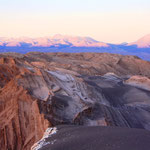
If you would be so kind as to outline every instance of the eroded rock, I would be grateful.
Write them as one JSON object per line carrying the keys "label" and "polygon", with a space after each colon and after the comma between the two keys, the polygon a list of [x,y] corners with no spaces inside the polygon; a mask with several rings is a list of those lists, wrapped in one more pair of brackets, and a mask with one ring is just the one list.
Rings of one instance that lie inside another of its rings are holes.
{"label": "eroded rock", "polygon": [[[9,149],[14,150],[28,150],[37,141],[41,138],[44,132],[48,127],[65,124],[72,125],[72,124],[90,126],[116,126],[132,128],[140,128],[150,130],[150,94],[148,88],[148,83],[150,75],[150,63],[136,58],[132,56],[126,56],[106,54],[85,54],[43,53],[31,53],[21,56],[16,54],[12,56],[9,53],[9,59],[4,61],[3,57],[7,59],[7,55],[1,55],[0,74],[0,138],[0,147],[5,150]],[[127,82],[131,83],[134,82],[138,83],[138,87],[132,84],[126,84]],[[132,75],[141,75],[139,79]]]}

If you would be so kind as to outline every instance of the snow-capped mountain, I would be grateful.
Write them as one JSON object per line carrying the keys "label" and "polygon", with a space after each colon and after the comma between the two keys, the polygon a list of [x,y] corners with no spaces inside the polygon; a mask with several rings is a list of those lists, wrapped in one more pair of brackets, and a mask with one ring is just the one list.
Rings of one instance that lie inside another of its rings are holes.
{"label": "snow-capped mountain", "polygon": [[7,52],[13,52],[22,53],[24,54],[32,51],[45,52],[62,52],[71,53],[90,52],[103,53],[103,52],[119,54],[128,55],[134,55],[146,60],[150,60],[150,34],[142,38],[135,42],[130,43],[112,44],[108,43],[100,42],[89,37],[69,36],[65,36],[58,34],[57,35],[50,37],[30,38],[26,37],[16,38],[10,38],[0,37],[0,53]]}
{"label": "snow-capped mountain", "polygon": [[24,37],[20,38],[0,38],[0,45],[3,46],[10,47],[23,46],[21,45],[26,44],[30,45],[30,47],[49,47],[54,46],[59,47],[61,45],[67,45],[71,47],[107,47],[109,46],[105,43],[97,41],[89,37],[83,37],[67,36],[59,35],[59,34],[52,37],[48,37],[34,38],[28,38]]}

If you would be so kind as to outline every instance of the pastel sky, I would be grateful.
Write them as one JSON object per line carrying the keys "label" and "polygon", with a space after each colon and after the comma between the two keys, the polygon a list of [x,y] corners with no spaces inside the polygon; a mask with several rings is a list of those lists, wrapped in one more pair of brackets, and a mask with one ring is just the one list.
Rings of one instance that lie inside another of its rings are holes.
{"label": "pastel sky", "polygon": [[22,36],[33,37],[38,37],[51,36],[55,34],[86,36],[92,37],[100,41],[112,43],[130,42],[134,41],[143,36],[150,33],[150,0],[0,0],[0,37],[18,37]]}

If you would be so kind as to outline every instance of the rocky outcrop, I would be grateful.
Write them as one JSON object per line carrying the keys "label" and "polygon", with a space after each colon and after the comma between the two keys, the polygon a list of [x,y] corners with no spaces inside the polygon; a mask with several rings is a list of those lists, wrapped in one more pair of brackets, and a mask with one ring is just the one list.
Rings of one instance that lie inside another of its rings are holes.
{"label": "rocky outcrop", "polygon": [[150,91],[150,79],[146,77],[138,76],[131,76],[129,79],[124,82],[126,84],[141,88],[145,89],[146,90]]}
{"label": "rocky outcrop", "polygon": [[145,76],[144,79],[150,77],[150,63],[133,56],[123,56],[119,55],[86,53],[80,54],[50,53],[30,53],[25,55],[11,54],[4,54],[0,55],[0,138],[0,147],[5,150],[28,150],[37,141],[42,137],[44,132],[48,127],[65,124],[71,125],[100,126],[116,126],[132,128],[140,128],[150,130],[150,94],[148,90],[143,88],[142,84],[139,82],[140,86],[137,87],[126,83],[131,79],[133,75],[138,75]]}
{"label": "rocky outcrop", "polygon": [[116,54],[100,53],[44,53],[32,52],[34,53],[29,53],[24,56],[24,59],[29,62],[37,62],[37,60],[41,63],[45,62],[45,67],[42,68],[50,68],[54,70],[58,70],[63,69],[70,70],[78,73],[82,75],[103,75],[109,72],[112,72],[119,76],[126,75],[140,75],[150,77],[150,62],[142,60],[135,56],[124,56]]}

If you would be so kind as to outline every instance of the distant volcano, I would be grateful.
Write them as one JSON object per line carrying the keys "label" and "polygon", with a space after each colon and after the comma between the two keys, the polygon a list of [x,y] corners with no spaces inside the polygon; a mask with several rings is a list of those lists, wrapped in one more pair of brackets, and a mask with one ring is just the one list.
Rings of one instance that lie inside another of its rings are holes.
{"label": "distant volcano", "polygon": [[128,44],[131,45],[137,45],[138,48],[150,48],[150,34],[147,35],[141,38],[135,42]]}

